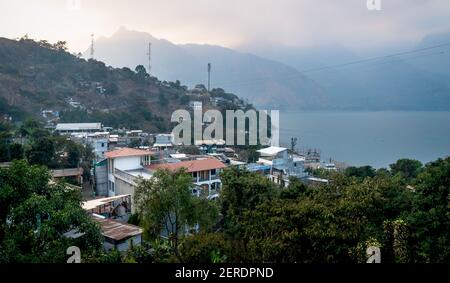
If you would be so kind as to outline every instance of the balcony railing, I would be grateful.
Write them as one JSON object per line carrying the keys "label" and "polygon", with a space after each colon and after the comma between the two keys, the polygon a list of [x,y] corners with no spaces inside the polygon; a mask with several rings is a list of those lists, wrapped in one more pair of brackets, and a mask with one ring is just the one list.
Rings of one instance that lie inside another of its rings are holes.
{"label": "balcony railing", "polygon": [[121,170],[117,169],[115,169],[114,175],[119,178],[131,184],[135,184],[137,180],[137,177],[133,176],[133,175]]}

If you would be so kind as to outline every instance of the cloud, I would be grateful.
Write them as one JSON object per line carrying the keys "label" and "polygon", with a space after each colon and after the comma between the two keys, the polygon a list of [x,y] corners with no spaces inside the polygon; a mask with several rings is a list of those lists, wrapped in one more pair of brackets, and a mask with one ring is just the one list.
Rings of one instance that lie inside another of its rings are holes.
{"label": "cloud", "polygon": [[270,42],[286,45],[302,46],[306,45],[337,44],[356,49],[362,49],[382,45],[417,41],[427,34],[450,30],[450,0],[382,0],[382,11],[369,11],[366,6],[366,0],[201,0],[99,0],[93,1],[81,0],[80,10],[67,5],[67,0],[0,0],[2,36],[15,37],[28,33],[33,36],[50,40],[67,39],[72,49],[83,50],[89,43],[89,33],[94,32],[98,35],[110,35],[122,25],[132,29],[149,32],[158,37],[166,38],[177,43],[205,43],[232,46],[253,42]]}

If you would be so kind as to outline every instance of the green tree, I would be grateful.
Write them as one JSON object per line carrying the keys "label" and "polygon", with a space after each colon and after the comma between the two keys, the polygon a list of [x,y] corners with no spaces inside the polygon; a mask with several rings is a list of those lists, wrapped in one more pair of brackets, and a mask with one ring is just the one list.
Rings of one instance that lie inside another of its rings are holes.
{"label": "green tree", "polygon": [[202,233],[194,236],[189,236],[184,239],[180,248],[181,261],[187,263],[214,263],[223,262],[227,260],[227,255],[232,254],[232,249],[230,241],[226,237],[223,233]]}
{"label": "green tree", "polygon": [[146,68],[142,65],[138,65],[137,67],[136,65],[135,72],[137,77],[139,81],[144,81],[148,79],[150,77],[148,73],[147,72]]}
{"label": "green tree", "polygon": [[24,150],[22,145],[21,144],[13,143],[15,144],[11,144],[9,148],[10,155],[10,159],[13,160],[19,160],[24,158]]}
{"label": "green tree", "polygon": [[221,173],[221,179],[223,183],[223,186],[220,199],[222,212],[224,219],[224,227],[229,235],[238,238],[242,235],[243,229],[243,224],[242,219],[246,211],[251,211],[267,200],[275,197],[277,186],[268,179],[260,175],[236,168],[228,168]]}
{"label": "green tree", "polygon": [[162,233],[168,235],[171,241],[174,254],[179,258],[179,249],[180,237],[187,232],[195,232],[189,229],[198,224],[201,232],[210,230],[216,219],[218,211],[213,202],[195,197],[192,193],[192,177],[183,170],[175,172],[171,172],[167,170],[158,170],[151,179],[146,180],[142,179],[138,183],[134,200],[138,214],[145,231],[146,236],[151,239],[157,239]]}
{"label": "green tree", "polygon": [[24,121],[24,123],[20,126],[19,131],[19,135],[20,133],[21,137],[28,137],[32,136],[35,131],[42,128],[42,126],[39,121],[29,118]]}
{"label": "green tree", "polygon": [[450,261],[450,213],[449,209],[450,191],[450,158],[446,158],[427,164],[419,174],[417,178],[414,182],[414,190],[413,207],[406,219],[411,237],[412,246],[410,248],[414,253],[413,258],[415,262],[436,263],[445,263]]}
{"label": "green tree", "polygon": [[80,146],[75,143],[71,141],[69,142],[68,143],[66,148],[67,154],[67,167],[72,168],[76,168],[80,165],[80,161],[82,156],[82,152],[81,151]]}
{"label": "green tree", "polygon": [[352,177],[362,178],[373,177],[376,175],[376,171],[373,167],[369,166],[364,166],[362,167],[350,167],[345,170],[345,175]]}
{"label": "green tree", "polygon": [[423,165],[420,161],[408,159],[400,159],[395,163],[390,165],[391,170],[392,174],[396,175],[397,174],[403,174],[401,175],[408,179],[417,177]]}
{"label": "green tree", "polygon": [[[98,225],[85,213],[81,206],[81,194],[75,190],[69,189],[63,184],[50,184],[50,175],[45,167],[28,165],[25,161],[14,161],[10,168],[0,169],[0,262],[37,262],[62,263],[67,260],[66,251],[69,246],[77,246],[86,254],[101,249],[102,239]],[[63,236],[68,231],[77,231],[85,234],[76,240]]]}
{"label": "green tree", "polygon": [[44,165],[48,167],[52,167],[55,156],[55,145],[53,140],[49,137],[43,137],[33,141],[30,148],[26,152],[27,159],[31,164],[36,165]]}

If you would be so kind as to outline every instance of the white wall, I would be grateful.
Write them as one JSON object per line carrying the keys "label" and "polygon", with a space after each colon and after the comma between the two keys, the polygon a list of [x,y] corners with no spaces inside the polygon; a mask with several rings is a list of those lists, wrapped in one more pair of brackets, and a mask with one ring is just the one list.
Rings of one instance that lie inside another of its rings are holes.
{"label": "white wall", "polygon": [[138,169],[142,168],[141,163],[141,157],[137,156],[138,157],[125,157],[115,158],[114,164],[115,168],[116,168],[123,171],[130,170]]}

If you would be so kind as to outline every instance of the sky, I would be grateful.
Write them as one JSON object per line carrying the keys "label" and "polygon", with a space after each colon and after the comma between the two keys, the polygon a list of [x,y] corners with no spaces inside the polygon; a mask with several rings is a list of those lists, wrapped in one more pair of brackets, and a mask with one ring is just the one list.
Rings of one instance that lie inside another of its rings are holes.
{"label": "sky", "polygon": [[0,0],[0,37],[17,38],[27,34],[32,38],[43,39],[53,42],[64,40],[68,42],[69,49],[74,52],[85,51],[90,43],[90,35],[101,36],[110,36],[123,25],[132,30],[147,32],[158,38],[164,38],[175,43],[203,43],[234,47],[244,45],[259,44],[291,46],[316,46],[337,44],[358,51],[385,46],[406,45],[419,42],[425,35],[450,31],[450,0],[370,0],[381,2],[381,10],[367,8],[367,0],[31,0]]}

